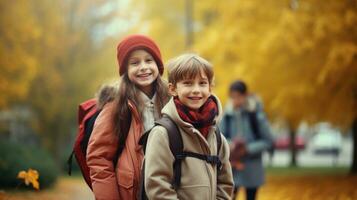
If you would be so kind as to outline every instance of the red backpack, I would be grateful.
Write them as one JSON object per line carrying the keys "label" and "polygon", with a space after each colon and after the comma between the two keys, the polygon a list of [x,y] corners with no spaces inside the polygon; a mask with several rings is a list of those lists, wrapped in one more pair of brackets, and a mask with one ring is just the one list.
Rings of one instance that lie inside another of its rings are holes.
{"label": "red backpack", "polygon": [[[74,154],[77,161],[79,167],[86,182],[88,186],[92,189],[91,181],[90,177],[89,168],[86,162],[86,156],[89,139],[93,130],[94,124],[96,119],[100,113],[100,111],[97,107],[97,99],[89,99],[79,105],[78,112],[78,130],[73,149],[72,153],[71,153],[67,162],[68,166],[68,174],[71,175],[72,167],[72,159]],[[119,145],[115,158],[113,161],[115,166],[117,162],[118,158],[124,147],[124,145]]]}

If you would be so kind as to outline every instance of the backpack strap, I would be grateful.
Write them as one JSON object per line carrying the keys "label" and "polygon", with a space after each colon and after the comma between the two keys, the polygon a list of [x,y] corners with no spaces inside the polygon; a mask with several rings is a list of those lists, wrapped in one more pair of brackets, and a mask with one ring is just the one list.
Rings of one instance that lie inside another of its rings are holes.
{"label": "backpack strap", "polygon": [[183,142],[181,134],[178,127],[168,115],[163,115],[163,117],[159,119],[155,124],[160,125],[166,128],[168,134],[169,140],[169,146],[172,153],[175,158],[173,165],[174,176],[172,182],[174,189],[178,189],[180,185],[181,181],[181,163],[184,158],[182,155],[183,155]]}
{"label": "backpack strap", "polygon": [[80,143],[81,149],[82,147],[83,152],[87,152],[88,143],[92,132],[94,127],[95,122],[101,111],[102,110],[97,110],[94,114],[94,115],[87,119],[84,123],[85,123],[84,127],[85,135],[83,139]]}
{"label": "backpack strap", "polygon": [[155,121],[155,125],[150,129],[144,132],[139,141],[139,145],[143,146],[143,150],[145,155],[148,137],[151,131],[154,127],[158,125],[162,126],[167,130],[169,137],[169,145],[171,152],[175,153],[183,150],[183,144],[181,135],[177,126],[172,120],[169,116],[164,114],[161,118]]}
{"label": "backpack strap", "polygon": [[176,156],[181,157],[182,157],[183,160],[186,157],[193,157],[207,162],[208,163],[213,164],[217,164],[215,165],[220,166],[222,165],[220,160],[218,156],[214,156],[210,155],[200,154],[192,152],[187,152],[185,151],[183,152],[179,155]]}
{"label": "backpack strap", "polygon": [[[257,140],[262,139],[262,134],[259,128],[259,123],[257,117],[257,112],[253,112],[248,112],[248,115],[251,128],[252,128],[254,140]],[[272,155],[274,154],[275,148],[274,144],[273,144],[269,147],[268,152],[271,156]]]}
{"label": "backpack strap", "polygon": [[257,117],[257,113],[255,112],[248,112],[248,114],[250,125],[252,129],[253,135],[255,140],[257,140],[261,139],[261,134],[259,130]]}
{"label": "backpack strap", "polygon": [[[190,152],[183,151],[184,147],[182,137],[176,124],[168,115],[163,115],[160,119],[155,122],[155,125],[159,125],[164,127],[167,131],[169,139],[169,147],[175,159],[173,164],[173,168],[174,176],[172,181],[172,185],[175,190],[179,188],[181,181],[181,166],[182,160],[188,157],[193,157],[204,161],[211,164],[215,164],[218,170],[222,169],[221,168],[222,164],[219,158],[219,154],[222,144],[222,140],[220,132],[217,125],[215,132],[217,143],[217,155],[213,156],[211,155],[207,155]],[[139,144],[143,146],[144,154],[146,149],[147,141],[151,129],[146,131],[140,139]]]}
{"label": "backpack strap", "polygon": [[[215,126],[216,130],[215,128],[215,133],[217,144],[217,155],[219,158],[221,148],[222,146],[222,141],[221,134],[220,130],[218,126]],[[218,165],[217,163],[217,169],[220,170],[221,170],[222,166],[222,164],[220,161]]]}
{"label": "backpack strap", "polygon": [[[89,138],[93,129],[95,121],[99,114],[101,110],[98,110],[94,115],[85,121],[85,130],[84,128],[85,133],[83,139],[80,143],[80,145],[82,149],[83,152],[86,152],[89,140]],[[72,161],[74,153],[74,151],[73,149],[67,161],[68,169],[68,173],[71,177],[72,167]],[[82,119],[84,118],[83,116]]]}
{"label": "backpack strap", "polygon": [[71,176],[72,172],[72,163],[74,152],[74,151],[73,149],[67,161],[68,169],[68,175]]}
{"label": "backpack strap", "polygon": [[225,133],[224,133],[227,138],[231,138],[232,136],[231,130],[231,126],[232,116],[230,115],[226,115],[228,114],[224,115],[224,121]]}
{"label": "backpack strap", "polygon": [[183,151],[184,147],[182,137],[176,124],[168,115],[164,115],[161,119],[156,122],[156,124],[165,127],[167,131],[169,139],[169,146],[171,151],[175,158],[173,165],[174,177],[172,183],[174,189],[179,188],[181,181],[181,166],[182,160],[188,157],[193,157],[204,161],[211,164],[215,164],[220,171],[222,164],[219,158],[219,155],[222,143],[222,140],[219,128],[216,125],[215,134],[217,142],[217,155],[214,156],[210,155],[198,154],[198,153]]}
{"label": "backpack strap", "polygon": [[[182,154],[183,150],[183,142],[182,137],[177,126],[172,120],[169,116],[164,114],[159,120],[155,121],[155,124],[153,128],[158,125],[163,126],[167,131],[169,139],[169,146],[170,150],[175,158],[173,165],[174,176],[172,182],[174,189],[178,189],[181,179],[181,162],[183,158],[183,157],[179,156]],[[148,137],[152,129],[151,127],[151,129],[146,131],[141,137],[139,141],[139,146],[140,144],[143,148],[144,154],[146,153],[146,149]],[[140,194],[141,194],[140,199],[147,199],[144,191],[141,191]],[[145,182],[141,181],[140,186],[141,190],[144,190],[143,187],[144,183]],[[142,173],[144,173],[144,166],[142,169]]]}

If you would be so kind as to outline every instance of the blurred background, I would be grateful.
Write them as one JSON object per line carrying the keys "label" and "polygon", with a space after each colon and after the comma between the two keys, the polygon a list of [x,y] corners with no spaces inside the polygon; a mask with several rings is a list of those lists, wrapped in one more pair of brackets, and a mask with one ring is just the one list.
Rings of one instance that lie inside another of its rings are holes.
{"label": "blurred background", "polygon": [[[132,33],[141,33],[149,35],[159,44],[165,62],[171,58],[187,51],[198,53],[213,63],[215,72],[215,84],[214,91],[225,104],[227,99],[229,83],[239,78],[247,82],[250,91],[260,96],[271,123],[275,139],[276,150],[273,155],[265,155],[264,159],[268,174],[267,182],[259,194],[259,199],[357,199],[357,191],[353,188],[357,181],[357,50],[357,0],[234,0],[218,1],[178,0],[174,1],[152,0],[141,1],[135,0],[14,0],[10,1],[0,0],[0,199],[93,199],[77,168],[71,178],[66,175],[66,161],[72,149],[77,130],[77,110],[78,104],[92,97],[103,83],[118,80],[118,68],[116,58],[116,46],[123,36]],[[17,188],[20,180],[16,178],[18,172],[29,168],[38,170],[41,190],[37,192]]]}

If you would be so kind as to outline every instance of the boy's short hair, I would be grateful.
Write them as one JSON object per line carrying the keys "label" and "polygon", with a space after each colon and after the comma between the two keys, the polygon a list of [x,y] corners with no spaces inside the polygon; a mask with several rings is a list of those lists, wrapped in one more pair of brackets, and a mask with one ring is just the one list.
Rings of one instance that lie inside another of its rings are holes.
{"label": "boy's short hair", "polygon": [[234,82],[230,85],[229,92],[238,92],[242,94],[246,94],[248,90],[247,85],[245,84],[246,83],[240,80],[238,80]]}
{"label": "boy's short hair", "polygon": [[186,79],[194,79],[197,75],[201,75],[201,69],[205,73],[208,79],[210,86],[212,83],[214,74],[211,63],[196,54],[188,53],[190,54],[184,54],[172,59],[167,63],[168,73],[168,81],[174,85],[175,85],[180,81]]}

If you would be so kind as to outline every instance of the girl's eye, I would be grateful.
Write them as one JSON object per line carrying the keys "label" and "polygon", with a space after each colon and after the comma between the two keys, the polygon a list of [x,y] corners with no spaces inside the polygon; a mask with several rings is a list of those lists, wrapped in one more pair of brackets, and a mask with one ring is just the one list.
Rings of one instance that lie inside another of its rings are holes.
{"label": "girl's eye", "polygon": [[146,59],[147,64],[148,63],[150,63],[154,60],[152,59]]}
{"label": "girl's eye", "polygon": [[200,83],[201,85],[205,85],[209,83],[206,81],[201,81]]}
{"label": "girl's eye", "polygon": [[137,61],[132,61],[131,60],[130,65],[138,65],[140,63]]}

